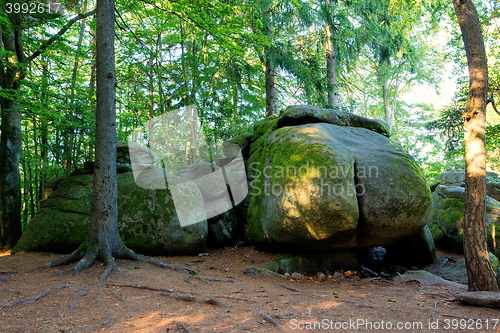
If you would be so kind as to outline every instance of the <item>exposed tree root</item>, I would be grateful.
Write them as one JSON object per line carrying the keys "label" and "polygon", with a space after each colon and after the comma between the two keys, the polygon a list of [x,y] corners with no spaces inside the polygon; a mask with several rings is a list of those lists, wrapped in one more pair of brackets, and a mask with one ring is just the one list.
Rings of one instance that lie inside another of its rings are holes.
{"label": "exposed tree root", "polygon": [[285,288],[286,289],[296,292],[301,292],[298,289],[288,286],[284,284],[278,284],[276,285],[281,286]]}
{"label": "exposed tree root", "polygon": [[189,333],[193,333],[192,332],[187,326],[187,325],[181,322],[177,321],[174,322],[178,325],[178,328],[183,330]]}
{"label": "exposed tree root", "polygon": [[212,305],[225,307],[229,307],[228,306],[216,298],[202,299],[194,296],[174,295],[176,294],[166,293],[161,293],[160,295],[166,296],[177,299],[193,302],[197,302]]}
{"label": "exposed tree root", "polygon": [[146,256],[139,254],[137,254],[131,250],[127,249],[129,253],[128,254],[128,258],[125,259],[128,259],[137,260],[137,261],[149,263],[163,268],[171,269],[177,271],[183,271],[187,273],[189,273],[193,272],[190,268],[184,265],[185,266],[183,266],[168,264],[159,260],[152,259]]}
{"label": "exposed tree root", "polygon": [[232,276],[227,275],[226,277],[234,280],[242,281],[244,281],[240,279]]}
{"label": "exposed tree root", "polygon": [[[0,278],[0,283],[7,281],[8,279],[16,275],[16,273],[11,273],[11,274],[4,278]],[[4,271],[3,273],[5,273]]]}
{"label": "exposed tree root", "polygon": [[268,315],[263,313],[260,313],[252,309],[250,309],[248,310],[260,316],[264,319],[269,322],[274,326],[281,330],[282,328],[280,324],[275,320]]}
{"label": "exposed tree root", "polygon": [[237,300],[241,301],[252,302],[256,302],[255,300],[242,298],[232,296],[224,295],[218,295],[215,297],[220,298],[225,298]]}
{"label": "exposed tree root", "polygon": [[71,303],[70,308],[65,310],[65,311],[58,315],[59,318],[62,318],[63,317],[68,313],[74,310],[75,306],[75,303]]}
{"label": "exposed tree root", "polygon": [[71,253],[48,263],[39,268],[50,268],[68,264],[78,261],[75,265],[58,273],[60,275],[72,272],[78,273],[92,265],[95,261],[99,259],[103,261],[106,268],[99,278],[99,282],[102,283],[106,281],[116,267],[115,258],[128,259],[151,264],[164,268],[179,271],[183,271],[189,274],[193,272],[189,267],[168,264],[158,260],[152,259],[141,254],[137,254],[123,245],[123,243],[120,244],[119,249],[112,251],[108,247],[104,252],[99,250],[97,246],[93,246],[90,242],[86,240],[80,245],[78,249]]}
{"label": "exposed tree root", "polygon": [[1,291],[12,292],[16,293],[20,295],[24,294],[20,291],[14,290],[13,290],[2,288],[0,288]]}
{"label": "exposed tree root", "polygon": [[0,309],[4,309],[12,307],[19,305],[32,303],[41,298],[45,296],[51,292],[55,290],[57,290],[69,287],[70,286],[62,286],[44,291],[36,295],[19,300],[2,307],[0,307]]}
{"label": "exposed tree root", "polygon": [[140,285],[124,284],[120,284],[110,283],[107,285],[122,287],[126,287],[133,288],[150,290],[157,291],[161,291],[171,293],[184,293],[196,295],[200,295],[198,293],[185,291],[168,289],[164,288],[154,287],[146,285]]}
{"label": "exposed tree root", "polygon": [[113,317],[113,316],[111,313],[108,318],[102,323],[103,326],[109,323],[109,322]]}
{"label": "exposed tree root", "polygon": [[234,281],[235,280],[227,279],[222,279],[207,277],[203,277],[203,278],[198,276],[194,276],[190,275],[188,278],[188,279],[193,278],[198,279],[206,283],[210,284],[209,281],[220,282],[229,282],[233,283]]}

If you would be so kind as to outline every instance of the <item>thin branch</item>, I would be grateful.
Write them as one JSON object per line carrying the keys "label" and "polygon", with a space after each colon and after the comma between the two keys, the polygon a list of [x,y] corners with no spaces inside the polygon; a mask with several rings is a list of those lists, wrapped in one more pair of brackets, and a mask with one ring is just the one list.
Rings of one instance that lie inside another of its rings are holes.
{"label": "thin branch", "polygon": [[37,57],[46,49],[60,37],[76,22],[80,20],[90,16],[96,13],[96,9],[93,10],[85,14],[80,14],[74,17],[66,23],[60,31],[54,35],[49,39],[47,41],[43,42],[39,49],[33,53],[30,57],[26,59],[25,65],[27,65]]}
{"label": "thin branch", "polygon": [[500,113],[496,106],[493,96],[491,98],[487,100],[487,104],[490,103],[491,103],[494,110],[499,116],[500,114]]}

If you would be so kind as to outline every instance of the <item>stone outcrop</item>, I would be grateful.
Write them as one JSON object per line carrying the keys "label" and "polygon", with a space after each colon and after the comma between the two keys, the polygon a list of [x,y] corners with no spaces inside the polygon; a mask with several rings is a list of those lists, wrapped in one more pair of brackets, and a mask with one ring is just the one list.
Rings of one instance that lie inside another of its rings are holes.
{"label": "stone outcrop", "polygon": [[[206,220],[186,227],[180,226],[169,189],[159,190],[147,189],[137,186],[132,173],[118,174],[118,220],[120,234],[125,244],[136,252],[153,255],[186,254],[194,254],[204,251],[208,229]],[[51,192],[47,199],[43,201],[37,214],[27,226],[21,238],[15,248],[13,252],[28,251],[44,251],[66,253],[73,251],[82,243],[86,236],[90,221],[90,210],[93,175],[79,175],[59,180],[51,186]]]}
{"label": "stone outcrop", "polygon": [[269,117],[255,124],[248,163],[248,175],[251,195],[248,213],[247,239],[253,243],[274,248],[312,251],[352,249],[386,245],[418,232],[428,223],[431,211],[431,199],[429,187],[420,168],[402,147],[386,136],[385,123],[358,117],[333,110],[302,106],[289,108],[280,118]]}

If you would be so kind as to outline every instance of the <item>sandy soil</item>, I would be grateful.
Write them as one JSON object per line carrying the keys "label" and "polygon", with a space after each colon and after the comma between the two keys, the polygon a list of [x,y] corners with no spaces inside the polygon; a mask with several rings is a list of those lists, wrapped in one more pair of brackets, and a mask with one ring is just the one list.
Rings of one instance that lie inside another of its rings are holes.
{"label": "sandy soil", "polygon": [[301,279],[247,276],[241,272],[248,265],[258,266],[273,259],[273,255],[243,247],[208,250],[208,256],[160,257],[156,259],[175,264],[187,264],[196,274],[164,269],[148,264],[118,259],[119,270],[113,272],[105,284],[99,285],[97,280],[104,268],[100,263],[76,275],[57,276],[61,268],[41,269],[36,268],[59,256],[55,254],[37,253],[10,255],[6,253],[0,254],[0,332],[246,332],[471,332],[500,332],[500,310],[471,307],[454,301],[454,295],[460,290],[441,286],[421,285],[417,282],[399,284],[381,278],[367,279],[320,279],[315,276],[306,276]]}

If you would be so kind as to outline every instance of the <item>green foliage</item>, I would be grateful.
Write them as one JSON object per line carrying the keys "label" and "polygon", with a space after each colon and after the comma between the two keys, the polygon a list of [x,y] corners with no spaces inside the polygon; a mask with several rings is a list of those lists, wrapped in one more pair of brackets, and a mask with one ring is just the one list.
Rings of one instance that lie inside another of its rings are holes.
{"label": "green foliage", "polygon": [[[463,167],[463,133],[460,113],[466,99],[468,79],[463,77],[453,105],[435,111],[431,105],[407,105],[400,97],[414,85],[422,83],[437,85],[445,54],[434,43],[435,33],[446,13],[454,15],[451,6],[439,0],[427,1],[391,0],[377,2],[362,0],[286,0],[231,0],[225,1],[191,0],[127,1],[116,0],[117,139],[125,142],[132,131],[154,117],[187,105],[196,105],[206,137],[209,141],[221,141],[243,134],[252,134],[252,124],[265,116],[265,62],[269,57],[275,65],[278,109],[294,104],[328,105],[329,82],[327,78],[325,50],[330,38],[334,48],[341,106],[343,110],[375,118],[384,118],[385,107],[382,86],[387,84],[390,103],[396,116],[393,138],[404,145],[431,177],[453,167]],[[1,87],[0,98],[14,100],[23,115],[23,148],[20,162],[25,224],[37,211],[37,201],[43,198],[42,180],[65,176],[93,159],[95,91],[95,19],[91,16],[73,25],[25,68],[14,58],[11,63],[2,62],[3,70],[19,65],[24,75],[17,87]],[[25,55],[29,56],[65,25],[71,16],[94,9],[95,1],[66,1],[67,15],[45,14],[23,17],[21,40]],[[500,104],[500,32],[496,24],[500,9],[497,1],[478,1],[477,5],[487,42],[490,71],[490,96]],[[487,136],[488,167],[500,170],[500,117],[489,106]],[[456,73],[463,73],[466,63],[458,26],[450,22],[452,35],[446,56],[457,63]],[[0,23],[5,30],[13,24],[7,14],[0,10]],[[13,56],[1,45],[0,55],[3,60]],[[327,35],[327,26],[331,26],[331,37]],[[83,26],[83,40],[78,40]]]}

